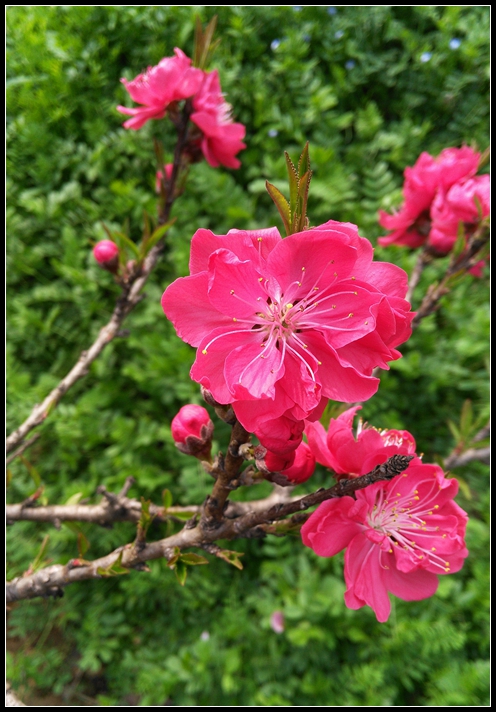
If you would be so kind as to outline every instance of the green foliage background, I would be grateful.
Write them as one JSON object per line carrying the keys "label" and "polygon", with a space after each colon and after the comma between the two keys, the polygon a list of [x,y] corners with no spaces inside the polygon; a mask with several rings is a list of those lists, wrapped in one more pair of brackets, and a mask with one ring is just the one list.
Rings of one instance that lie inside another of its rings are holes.
{"label": "green foliage background", "polygon": [[[101,222],[118,229],[128,218],[135,240],[140,236],[143,210],[155,214],[153,135],[173,147],[172,125],[154,120],[137,132],[123,130],[115,105],[130,102],[118,78],[131,78],[179,47],[191,56],[195,12],[205,22],[218,13],[221,42],[213,61],[236,119],[248,126],[240,170],[211,169],[206,163],[193,166],[186,193],[177,204],[167,253],[146,287],[146,298],[125,322],[130,334],[111,343],[40,429],[41,440],[12,465],[8,501],[21,502],[42,480],[46,502],[62,503],[78,493],[93,502],[98,484],[117,490],[130,474],[138,480],[131,493],[160,503],[163,488],[171,489],[176,503],[200,503],[211,485],[198,465],[176,451],[170,435],[170,421],[184,402],[200,402],[198,387],[187,378],[194,351],[178,339],[159,307],[161,292],[177,276],[186,274],[190,239],[196,228],[207,227],[222,235],[229,229],[280,225],[264,186],[265,178],[284,188],[284,149],[295,158],[309,139],[314,172],[309,213],[314,225],[332,218],[356,223],[373,243],[381,233],[376,214],[401,202],[402,171],[425,149],[434,155],[447,146],[488,145],[489,7],[337,7],[225,7],[12,6],[7,10],[8,88],[8,428],[15,429],[67,371],[110,316],[118,291],[110,276],[97,268],[90,247],[105,236]],[[370,608],[350,612],[343,604],[342,557],[319,559],[296,538],[229,543],[244,554],[242,572],[218,560],[192,570],[183,590],[162,561],[151,562],[151,572],[71,585],[62,599],[20,602],[10,611],[8,676],[29,702],[49,691],[61,696],[58,704],[139,705],[474,706],[488,703],[488,476],[486,466],[474,464],[457,472],[462,485],[458,501],[471,515],[468,531],[469,558],[460,574],[442,578],[436,597],[413,604],[396,600],[389,623],[378,624]],[[405,428],[413,432],[426,461],[448,454],[455,444],[447,420],[458,422],[463,402],[471,398],[476,417],[487,420],[488,275],[483,280],[464,278],[444,301],[442,310],[424,321],[382,380],[378,395],[363,406],[364,418],[378,427]],[[46,556],[59,563],[78,555],[74,528],[21,523],[8,528],[8,579],[21,574],[35,558],[45,534],[50,535]],[[134,538],[134,526],[123,523],[110,530],[80,525],[91,546],[87,556],[93,559]],[[377,249],[377,256],[411,270],[416,256],[405,249]],[[447,264],[442,259],[425,271],[414,303]],[[287,631],[277,636],[268,624],[273,610],[284,611]],[[323,469],[312,478],[312,487],[331,484]],[[217,424],[216,439],[225,448],[227,427]],[[262,486],[236,496],[261,497],[268,491]],[[156,524],[148,536],[165,537],[168,527]],[[458,49],[449,48],[453,37],[462,40]]]}

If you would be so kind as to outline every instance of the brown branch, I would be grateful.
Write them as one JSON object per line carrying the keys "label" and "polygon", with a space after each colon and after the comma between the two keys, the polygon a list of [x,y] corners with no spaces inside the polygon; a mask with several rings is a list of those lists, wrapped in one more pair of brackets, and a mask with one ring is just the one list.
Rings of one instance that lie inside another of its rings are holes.
{"label": "brown branch", "polygon": [[328,499],[349,495],[380,480],[389,480],[407,467],[412,456],[393,455],[385,464],[376,467],[371,473],[354,479],[342,480],[334,487],[316,492],[286,504],[282,503],[257,511],[252,510],[236,519],[225,518],[215,527],[202,526],[202,522],[192,527],[187,525],[178,533],[156,542],[144,543],[138,547],[129,544],[122,546],[105,556],[91,562],[83,562],[77,559],[69,562],[65,565],[55,565],[44,568],[28,576],[18,577],[7,584],[7,602],[42,596],[59,596],[63,594],[63,588],[73,582],[104,577],[102,570],[110,569],[114,565],[119,564],[122,568],[143,570],[145,562],[160,558],[173,558],[175,548],[183,549],[193,547],[205,549],[206,545],[214,544],[215,540],[266,536],[260,525],[279,520],[291,514],[305,510]]}
{"label": "brown branch", "polygon": [[411,302],[414,291],[419,281],[423,271],[426,265],[432,260],[432,256],[424,248],[419,254],[415,265],[409,280],[407,292],[405,298],[407,301]]}
{"label": "brown branch", "polygon": [[490,456],[491,452],[490,447],[484,447],[480,448],[471,448],[459,454],[453,453],[448,456],[444,461],[444,469],[455,469],[475,461],[480,461],[488,465],[490,464]]}
{"label": "brown branch", "polygon": [[250,435],[236,419],[232,427],[231,437],[226,456],[218,456],[210,474],[216,478],[212,493],[206,500],[204,504],[200,525],[201,529],[208,529],[217,528],[221,523],[229,493],[238,486],[234,481],[239,475],[244,458],[239,452],[239,447],[249,441]]}
{"label": "brown branch", "polygon": [[454,276],[460,273],[465,272],[475,266],[480,259],[479,253],[489,240],[490,235],[488,225],[482,224],[469,239],[466,247],[460,255],[452,255],[451,259],[443,279],[436,285],[431,285],[426,294],[415,316],[412,321],[412,328],[417,328],[422,319],[436,311],[440,306],[439,302],[442,297],[449,292],[451,288],[450,281]]}
{"label": "brown branch", "polygon": [[6,459],[6,465],[8,466],[14,459],[20,455],[33,444],[39,439],[40,435],[41,434],[37,433],[24,443],[16,450]]}
{"label": "brown branch", "polygon": [[[129,280],[123,287],[122,292],[117,301],[110,320],[100,331],[98,337],[88,350],[81,352],[78,361],[68,373],[44,400],[41,404],[35,406],[28,417],[6,440],[6,453],[11,452],[26,436],[32,429],[40,425],[47,417],[63,396],[77,381],[88,373],[89,366],[99,355],[107,344],[119,335],[124,319],[142,298],[141,291],[155,266],[164,247],[163,238],[149,252],[140,268],[132,274]],[[169,189],[165,203],[160,213],[158,222],[162,225],[168,221],[175,196],[175,182],[177,178],[182,154],[186,143],[189,118],[192,110],[190,102],[186,102],[178,130],[178,136],[174,156],[174,160]]]}

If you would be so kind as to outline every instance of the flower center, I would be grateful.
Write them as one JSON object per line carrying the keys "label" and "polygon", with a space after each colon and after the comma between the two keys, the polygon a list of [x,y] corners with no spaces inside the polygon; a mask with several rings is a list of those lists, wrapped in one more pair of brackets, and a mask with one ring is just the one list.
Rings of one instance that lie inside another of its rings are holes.
{"label": "flower center", "polygon": [[[447,534],[439,532],[439,527],[435,521],[438,514],[439,505],[433,503],[438,492],[436,479],[431,484],[431,489],[420,503],[419,489],[414,489],[408,494],[395,493],[391,501],[385,498],[386,493],[385,489],[379,490],[373,510],[368,514],[367,525],[372,529],[388,538],[391,545],[388,553],[393,553],[395,547],[403,549],[416,564],[429,563],[448,573],[450,569],[449,562],[437,555],[435,543],[441,538],[446,538]],[[402,477],[407,477],[409,473],[403,473]],[[420,486],[429,480],[416,484]]]}

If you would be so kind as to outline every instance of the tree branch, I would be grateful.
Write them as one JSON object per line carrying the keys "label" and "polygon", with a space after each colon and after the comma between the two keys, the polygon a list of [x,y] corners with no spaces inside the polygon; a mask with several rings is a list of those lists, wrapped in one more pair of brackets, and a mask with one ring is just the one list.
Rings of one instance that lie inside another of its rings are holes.
{"label": "tree branch", "polygon": [[430,286],[415,316],[412,321],[412,328],[417,328],[422,319],[436,311],[440,305],[439,303],[441,298],[450,291],[451,286],[449,282],[456,274],[467,271],[476,265],[480,258],[479,253],[489,240],[490,233],[488,225],[482,224],[469,239],[466,247],[460,255],[452,255],[449,265],[443,278],[439,284]]}
{"label": "tree branch", "polygon": [[[139,547],[129,544],[120,547],[109,554],[91,562],[83,562],[77,558],[64,565],[55,565],[44,568],[28,576],[19,577],[8,583],[6,593],[8,602],[41,596],[61,596],[65,586],[73,582],[105,577],[102,571],[111,569],[116,564],[125,569],[142,569],[146,561],[162,558],[169,559],[173,557],[175,548],[183,549],[193,547],[205,549],[206,545],[214,544],[216,540],[265,536],[265,532],[258,525],[268,524],[332,498],[352,495],[356,491],[381,480],[388,480],[405,470],[413,456],[394,455],[384,464],[376,467],[371,473],[354,479],[342,480],[333,487],[319,491],[288,503],[278,503],[268,508],[257,510],[253,508],[248,512],[235,519],[223,518],[214,528],[200,524],[193,527],[187,525],[178,533],[156,542],[148,543],[143,542]],[[253,503],[244,503],[249,506]]]}
{"label": "tree branch", "polygon": [[[28,417],[6,440],[6,453],[11,452],[26,436],[33,429],[43,423],[53,409],[65,394],[76,382],[87,374],[90,365],[99,355],[107,344],[111,342],[119,333],[124,319],[142,298],[140,293],[157,262],[164,246],[163,238],[149,252],[139,270],[132,274],[129,281],[123,286],[122,292],[117,301],[110,320],[100,331],[98,337],[88,350],[82,351],[76,363],[70,371],[50,393],[41,404],[35,405]],[[169,189],[166,200],[158,220],[159,224],[164,224],[168,221],[175,196],[175,182],[177,178],[182,154],[186,143],[189,118],[191,111],[191,104],[186,102],[183,111],[181,121],[178,127],[178,136],[174,156],[174,160]]]}

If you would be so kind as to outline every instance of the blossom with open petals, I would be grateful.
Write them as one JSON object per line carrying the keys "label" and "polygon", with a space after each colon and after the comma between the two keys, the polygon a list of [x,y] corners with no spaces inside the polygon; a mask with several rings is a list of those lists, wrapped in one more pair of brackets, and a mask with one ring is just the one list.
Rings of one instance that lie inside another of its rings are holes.
{"label": "blossom with open petals", "polygon": [[384,463],[394,454],[410,455],[415,453],[416,445],[414,438],[408,431],[390,430],[380,430],[359,424],[356,439],[351,428],[357,410],[361,410],[361,406],[354,406],[343,413],[335,419],[331,419],[327,432],[320,422],[307,422],[305,432],[310,448],[318,462],[333,470],[338,481],[344,476],[348,478],[360,476],[372,471],[376,466]]}
{"label": "blossom with open petals", "polygon": [[437,590],[439,575],[460,571],[468,552],[464,543],[467,515],[453,500],[458,490],[458,482],[454,479],[447,479],[439,466],[424,464],[416,458],[404,473],[387,482],[381,481],[356,492],[356,499],[348,496],[324,501],[304,524],[301,531],[303,543],[320,556],[329,557],[346,548],[344,573],[346,583],[345,602],[348,608],[355,609],[368,605],[373,609],[379,622],[386,622],[390,613],[390,602],[388,592],[404,600],[420,600],[432,596]]}
{"label": "blossom with open petals", "polygon": [[396,347],[410,337],[412,313],[404,298],[407,287],[407,273],[394,265],[373,261],[373,249],[352,224],[330,221],[321,226],[282,238],[276,228],[254,231],[232,230],[226,235],[217,235],[201,228],[192,238],[190,265],[191,276],[179,279],[169,286],[162,297],[162,307],[181,338],[198,349],[190,377],[208,389],[219,403],[231,403],[238,419],[247,430],[256,434],[267,449],[280,454],[296,449],[301,441],[305,419],[318,420],[328,399],[349,402],[366,400],[376,392],[380,380],[371,376],[374,367],[388,368],[388,362],[401,357]]}
{"label": "blossom with open petals", "polygon": [[421,154],[413,167],[407,167],[404,172],[405,180],[403,189],[404,203],[399,211],[391,215],[381,210],[379,214],[379,222],[383,227],[393,231],[390,235],[379,238],[378,243],[384,246],[395,244],[415,248],[420,247],[428,240],[431,224],[430,208],[438,191],[446,191],[457,182],[475,175],[481,155],[469,147],[465,146],[461,148],[446,148],[436,158],[425,152]]}
{"label": "blossom with open petals", "polygon": [[140,128],[150,119],[159,119],[164,117],[168,106],[171,102],[183,100],[194,95],[199,90],[205,72],[191,66],[191,60],[178,47],[174,51],[175,56],[163,58],[156,66],[151,67],[131,81],[122,78],[121,80],[134,102],[143,105],[137,108],[130,108],[122,106],[117,107],[119,112],[133,117],[122,124],[126,128],[136,130]]}
{"label": "blossom with open petals", "polygon": [[215,69],[213,72],[205,74],[203,83],[193,100],[194,111],[191,116],[191,120],[198,126],[202,133],[200,141],[201,149],[208,163],[213,167],[217,167],[221,164],[229,168],[237,168],[241,165],[239,159],[235,158],[236,154],[247,146],[242,141],[246,131],[244,124],[233,122],[231,115],[231,106],[225,100],[221,90],[218,73]]}

